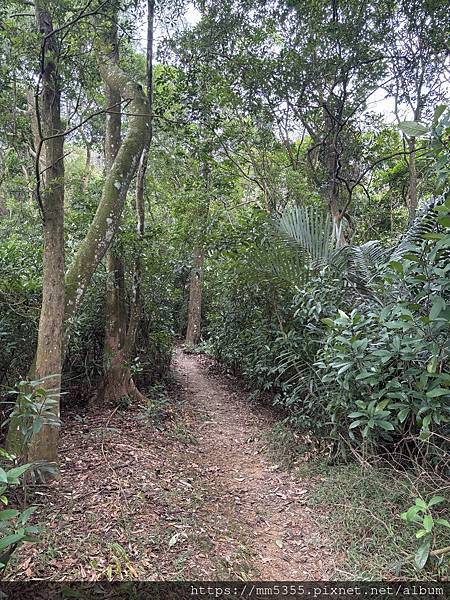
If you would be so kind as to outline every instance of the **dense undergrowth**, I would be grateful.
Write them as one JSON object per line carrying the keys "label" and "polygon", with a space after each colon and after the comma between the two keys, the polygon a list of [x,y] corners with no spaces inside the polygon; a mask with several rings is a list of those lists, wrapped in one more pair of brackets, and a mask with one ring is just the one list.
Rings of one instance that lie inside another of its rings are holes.
{"label": "dense undergrowth", "polygon": [[291,301],[286,303],[287,288],[279,305],[280,291],[243,279],[239,270],[229,271],[230,283],[226,297],[221,296],[217,311],[211,315],[209,348],[223,362],[244,375],[256,392],[271,391],[275,405],[280,405],[288,411],[291,423],[320,437],[324,436],[334,441],[334,454],[347,459],[353,446],[368,454],[388,451],[429,461],[438,469],[446,469],[438,450],[443,448],[448,425],[448,393],[450,378],[448,370],[448,328],[450,316],[446,303],[449,290],[448,248],[450,237],[446,225],[450,212],[450,200],[425,209],[427,217],[419,217],[418,228],[430,226],[430,217],[435,226],[431,232],[420,234],[417,240],[409,243],[407,252],[368,271],[370,279],[362,290],[352,279],[352,271],[339,273],[332,263],[309,278],[306,285],[293,285]]}
{"label": "dense undergrowth", "polygon": [[[357,247],[347,247],[319,257],[310,255],[305,259],[310,242],[300,226],[295,231],[285,226],[284,217],[274,226],[282,236],[264,235],[240,246],[218,265],[225,291],[211,298],[208,316],[209,337],[203,346],[233,372],[245,377],[254,398],[269,394],[274,405],[283,409],[287,428],[308,440],[298,451],[340,466],[330,467],[316,498],[330,504],[331,489],[339,544],[348,548],[353,577],[377,576],[396,558],[398,571],[413,576],[427,564],[428,574],[439,578],[448,572],[448,475],[450,373],[449,369],[450,283],[450,198],[444,195],[427,203],[407,233],[389,247],[373,242]],[[291,223],[307,222],[308,215],[296,208]],[[284,432],[283,453],[296,435]]]}
{"label": "dense undergrowth", "polygon": [[[417,499],[428,501],[436,495],[446,494],[446,481],[437,477],[431,472],[427,477],[422,470],[400,468],[391,461],[371,457],[370,461],[353,460],[345,464],[332,462],[323,453],[318,453],[309,436],[296,430],[287,422],[281,422],[274,426],[267,440],[274,459],[295,474],[299,481],[310,480],[316,482],[307,504],[316,511],[319,525],[325,535],[332,533],[338,558],[334,577],[343,580],[382,580],[396,578],[416,580],[433,580],[448,577],[448,560],[444,554],[429,560],[425,568],[419,569],[414,560],[419,545],[416,539],[417,526],[413,523],[406,523],[402,516],[406,509],[415,504]],[[439,549],[448,548],[450,541],[450,529],[440,526],[434,533],[435,547]],[[445,504],[441,503],[433,508],[434,519],[446,518],[448,511]]]}

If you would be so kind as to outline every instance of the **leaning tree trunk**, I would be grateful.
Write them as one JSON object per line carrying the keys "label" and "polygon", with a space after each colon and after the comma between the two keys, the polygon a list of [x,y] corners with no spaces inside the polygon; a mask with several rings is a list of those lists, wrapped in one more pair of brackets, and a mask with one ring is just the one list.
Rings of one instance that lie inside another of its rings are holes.
{"label": "leaning tree trunk", "polygon": [[[151,114],[146,96],[140,85],[133,82],[109,56],[101,60],[99,66],[101,75],[105,83],[116,91],[125,100],[129,101],[128,110],[130,114],[126,136],[122,142],[115,159],[106,177],[100,202],[90,227],[75,256],[73,261],[66,274],[66,299],[65,318],[69,323],[79,309],[87,287],[95,270],[109,248],[119,226],[124,205],[131,182],[136,172],[143,149],[149,141]],[[110,110],[121,110],[118,106]]]}
{"label": "leaning tree trunk", "polygon": [[202,300],[203,269],[204,255],[203,247],[198,247],[195,253],[194,262],[190,277],[189,290],[188,319],[186,337],[186,344],[191,345],[195,345],[199,342],[201,334],[201,322]]}
{"label": "leaning tree trunk", "polygon": [[[102,400],[117,401],[124,397],[128,397],[145,402],[144,397],[135,385],[129,366],[135,347],[135,342],[141,316],[141,293],[142,265],[140,255],[141,247],[144,240],[145,220],[145,204],[144,200],[145,182],[145,177],[148,161],[149,148],[151,141],[151,124],[148,142],[143,150],[137,174],[135,204],[136,209],[138,250],[134,255],[133,276],[133,285],[129,318],[127,313],[125,301],[125,271],[122,259],[115,253],[113,248],[109,251],[108,262],[108,282],[106,305],[106,329],[104,353],[105,372],[98,396]],[[147,39],[147,65],[146,72],[149,113],[152,109],[152,91],[154,2],[154,0],[148,0]]]}
{"label": "leaning tree trunk", "polygon": [[[41,76],[42,86],[42,99],[36,107],[38,111],[39,135],[39,146],[36,161],[37,177],[41,179],[41,154],[45,165],[43,192],[39,191],[42,183],[38,182],[38,193],[41,198],[43,217],[44,252],[43,257],[43,283],[42,302],[39,323],[34,378],[42,381],[41,386],[51,393],[52,400],[56,401],[53,410],[57,419],[59,418],[59,405],[61,382],[64,303],[64,172],[63,151],[64,139],[60,113],[61,97],[56,63],[59,51],[55,35],[52,35],[52,21],[50,13],[36,3],[36,20],[40,33],[44,36],[43,61]],[[41,460],[57,462],[58,428],[49,424],[44,424],[32,437],[27,453],[27,461]]]}

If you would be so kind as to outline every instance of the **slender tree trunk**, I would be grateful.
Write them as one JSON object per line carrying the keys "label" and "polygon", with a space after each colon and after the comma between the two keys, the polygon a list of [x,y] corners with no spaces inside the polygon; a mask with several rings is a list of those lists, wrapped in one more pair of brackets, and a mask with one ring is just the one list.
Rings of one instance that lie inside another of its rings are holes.
{"label": "slender tree trunk", "polygon": [[[125,278],[123,262],[112,245],[107,252],[106,257],[107,282],[105,304],[104,378],[100,396],[111,396],[112,391],[122,396],[122,387],[119,382],[122,378],[120,374],[120,363],[117,359],[123,348],[126,335],[127,319],[125,299]],[[109,173],[113,165],[121,144],[121,112],[113,109],[107,116],[105,139],[105,165],[106,173]],[[112,47],[110,59],[116,66],[119,62],[119,56],[117,34],[117,26],[112,24],[110,32],[110,43]],[[121,99],[121,94],[113,87],[106,85],[106,102],[108,106],[119,106]]]}
{"label": "slender tree trunk", "polygon": [[[142,267],[141,252],[144,243],[145,225],[145,180],[148,164],[149,152],[152,139],[152,121],[151,124],[149,141],[143,150],[137,174],[135,196],[136,226],[136,233],[138,242],[137,246],[137,250],[134,256],[133,275],[133,289],[130,313],[130,319],[127,336],[127,341],[128,351],[131,355],[135,348],[136,335],[138,330],[142,312],[142,301],[141,292],[143,272]],[[150,113],[153,109],[153,46],[154,24],[155,0],[147,0],[147,41],[146,70],[147,94]]]}
{"label": "slender tree trunk", "polygon": [[323,160],[328,179],[326,191],[326,197],[332,220],[333,225],[333,229],[337,247],[341,247],[348,244],[343,229],[343,216],[341,208],[340,193],[340,189],[338,177],[338,156],[337,143],[334,124],[332,118],[324,108],[323,114],[326,134],[324,144],[324,153]]}
{"label": "slender tree trunk", "polygon": [[91,142],[85,140],[86,155],[84,172],[83,176],[82,185],[82,191],[84,194],[87,193],[92,169],[92,159],[91,146]]}
{"label": "slender tree trunk", "polygon": [[186,344],[195,345],[199,342],[201,334],[202,295],[203,272],[204,254],[203,247],[198,247],[195,253],[194,262],[190,277],[189,290],[188,319],[186,337]]}
{"label": "slender tree trunk", "polygon": [[409,154],[409,162],[408,166],[409,172],[409,177],[407,197],[408,218],[408,222],[411,223],[414,221],[416,215],[418,204],[418,198],[417,187],[418,181],[416,159],[416,138],[412,137],[408,140]]}
{"label": "slender tree trunk", "polygon": [[[42,387],[50,391],[52,399],[56,401],[54,412],[59,419],[59,405],[61,382],[64,303],[64,173],[63,150],[64,139],[62,135],[43,141],[46,137],[61,134],[63,130],[60,115],[60,90],[56,63],[59,50],[55,36],[50,34],[52,30],[51,14],[36,3],[36,19],[40,33],[47,38],[45,42],[42,78],[42,99],[40,109],[40,141],[46,166],[42,199],[44,227],[43,282],[43,292],[38,334],[35,368],[35,379],[42,379]],[[28,452],[28,461],[42,460],[56,462],[58,447],[58,427],[44,424],[38,432],[33,435]]]}
{"label": "slender tree trunk", "polygon": [[[185,340],[187,345],[196,345],[200,341],[201,335],[202,302],[203,280],[203,268],[205,249],[205,230],[208,222],[210,198],[209,196],[210,184],[210,166],[207,159],[203,163],[202,173],[205,193],[205,207],[202,215],[200,221],[202,225],[202,230],[199,234],[199,241],[194,253],[194,261],[190,276],[189,285],[188,319],[187,324],[186,338]],[[208,152],[209,146],[206,142],[204,151]]]}

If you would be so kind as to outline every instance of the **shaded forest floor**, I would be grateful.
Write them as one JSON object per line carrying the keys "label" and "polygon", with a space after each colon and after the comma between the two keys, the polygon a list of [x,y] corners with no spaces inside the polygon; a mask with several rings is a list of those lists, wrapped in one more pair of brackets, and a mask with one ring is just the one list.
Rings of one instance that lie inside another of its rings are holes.
{"label": "shaded forest floor", "polygon": [[164,397],[149,408],[134,406],[124,408],[92,407],[83,414],[69,414],[63,427],[61,453],[61,480],[36,492],[33,499],[40,507],[40,518],[46,528],[41,543],[22,547],[9,568],[10,578],[19,579],[86,580],[117,579],[168,580],[212,579],[325,580],[332,577],[338,556],[319,521],[327,518],[318,508],[309,506],[309,497],[317,482],[309,477],[299,479],[275,463],[266,443],[275,419],[270,411],[250,403],[245,392],[231,379],[211,372],[209,359],[176,351],[173,368],[175,382],[163,411]]}

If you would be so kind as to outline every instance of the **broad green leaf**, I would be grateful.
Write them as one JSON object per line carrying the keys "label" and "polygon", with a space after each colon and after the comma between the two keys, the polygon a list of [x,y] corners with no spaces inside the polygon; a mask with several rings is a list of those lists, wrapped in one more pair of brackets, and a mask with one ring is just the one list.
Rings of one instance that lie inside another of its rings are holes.
{"label": "broad green leaf", "polygon": [[394,425],[391,423],[387,421],[383,420],[379,421],[377,421],[377,424],[383,429],[387,431],[391,431],[395,429]]}
{"label": "broad green leaf", "polygon": [[366,421],[359,420],[355,420],[357,421],[354,421],[350,424],[349,429],[351,430],[357,427],[362,423]]}
{"label": "broad green leaf", "polygon": [[9,483],[13,483],[17,481],[19,477],[25,473],[32,465],[30,464],[26,464],[14,468],[8,471],[7,474],[7,480]]}
{"label": "broad green leaf", "polygon": [[37,416],[36,416],[33,422],[32,429],[32,430],[34,434],[39,432],[41,430],[43,423],[43,418],[39,415]]}
{"label": "broad green leaf", "polygon": [[416,553],[415,558],[415,562],[418,568],[421,569],[424,567],[428,559],[430,551],[430,542],[428,541],[426,542],[420,546]]}
{"label": "broad green leaf", "polygon": [[410,409],[408,408],[403,408],[398,414],[398,418],[401,423],[403,423],[406,419],[410,411]]}
{"label": "broad green leaf", "polygon": [[403,263],[402,263],[398,261],[392,261],[389,263],[389,267],[400,273],[403,273],[404,267]]}
{"label": "broad green leaf", "polygon": [[22,512],[19,519],[22,524],[25,524],[26,522],[29,518],[37,509],[37,507],[35,506],[31,506]]}
{"label": "broad green leaf", "polygon": [[415,501],[415,505],[421,508],[426,510],[428,507],[428,506],[424,500],[420,498],[416,498]]}
{"label": "broad green leaf", "polygon": [[429,128],[421,123],[417,121],[405,121],[399,124],[400,130],[405,134],[410,137],[419,137],[425,135],[429,132]]}
{"label": "broad green leaf", "polygon": [[426,396],[430,398],[439,397],[439,396],[448,395],[449,395],[450,398],[450,389],[440,387],[436,387],[426,393]]}
{"label": "broad green leaf", "polygon": [[433,496],[429,502],[428,501],[428,506],[429,508],[433,506],[441,503],[445,501],[445,498],[442,496]]}
{"label": "broad green leaf", "polygon": [[448,520],[441,518],[435,520],[435,523],[445,527],[450,528],[450,523]]}
{"label": "broad green leaf", "polygon": [[17,532],[13,534],[11,534],[1,539],[0,540],[0,551],[1,551],[10,546],[22,540],[24,536],[24,532]]}
{"label": "broad green leaf", "polygon": [[419,539],[427,535],[428,532],[424,529],[422,529],[415,533],[417,539]]}
{"label": "broad green leaf", "polygon": [[8,520],[15,517],[19,515],[19,511],[15,509],[8,509],[6,510],[0,511],[0,521],[3,521]]}
{"label": "broad green leaf", "polygon": [[442,297],[438,296],[434,299],[434,301],[432,307],[430,311],[430,319],[436,319],[440,314],[446,307],[446,303]]}
{"label": "broad green leaf", "polygon": [[434,523],[431,515],[425,515],[423,519],[423,526],[425,530],[429,533],[432,531]]}

